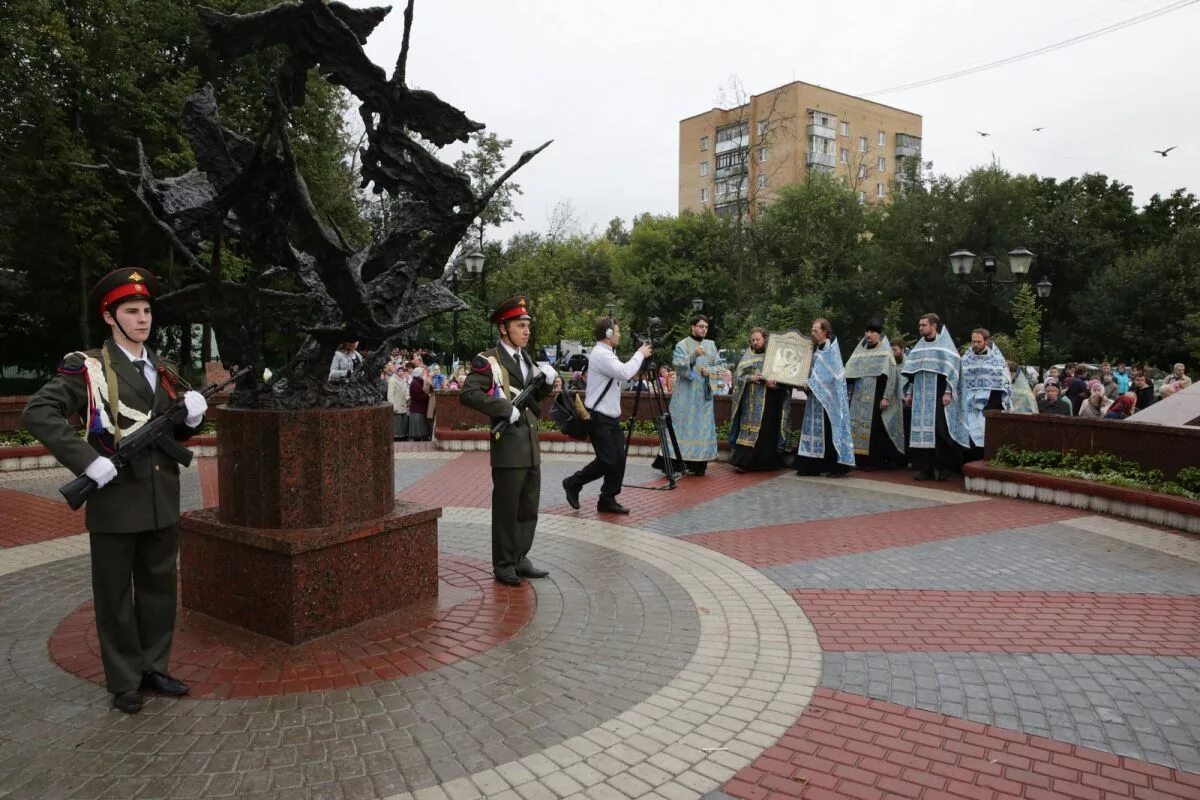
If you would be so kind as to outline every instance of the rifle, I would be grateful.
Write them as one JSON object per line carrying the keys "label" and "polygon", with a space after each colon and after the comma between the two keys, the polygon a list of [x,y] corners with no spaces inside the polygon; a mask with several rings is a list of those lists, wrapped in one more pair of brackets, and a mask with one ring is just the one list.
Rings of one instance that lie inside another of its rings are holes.
{"label": "rifle", "polygon": [[[185,467],[191,464],[192,452],[177,443],[173,437],[174,428],[187,417],[186,407],[181,397],[169,410],[147,422],[142,428],[122,439],[116,451],[110,458],[117,470],[124,468],[140,453],[156,443],[160,437],[171,436],[167,450],[169,455]],[[58,489],[73,511],[83,506],[89,495],[99,487],[87,474],[83,473]],[[201,392],[206,400],[249,373],[251,368],[246,367],[236,371],[224,382],[207,388]]]}
{"label": "rifle", "polygon": [[[512,401],[513,406],[523,411],[533,391],[545,383],[545,376],[539,370],[531,378],[529,383]],[[505,418],[497,422],[492,426],[491,433],[494,439],[498,440],[504,432],[511,424],[509,419]]]}

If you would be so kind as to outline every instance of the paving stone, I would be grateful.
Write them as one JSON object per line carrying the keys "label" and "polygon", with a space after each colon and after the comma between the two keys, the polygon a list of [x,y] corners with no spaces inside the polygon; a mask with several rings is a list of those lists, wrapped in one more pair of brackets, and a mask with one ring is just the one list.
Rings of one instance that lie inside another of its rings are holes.
{"label": "paving stone", "polygon": [[931,589],[984,591],[1038,591],[1136,593],[1200,595],[1200,572],[1193,563],[1133,544],[1111,540],[1097,548],[1095,536],[1064,524],[1052,524],[851,555],[807,561],[798,564],[763,568],[763,572],[784,588],[895,589]]}
{"label": "paving stone", "polygon": [[[1200,658],[1072,654],[931,653],[914,652],[878,654],[851,652],[826,652],[823,664],[822,686],[1059,740],[1091,747],[1169,767],[1193,769],[1200,759]],[[931,673],[954,676],[956,682],[985,689],[984,702],[963,708],[951,681],[912,700],[903,688],[911,677]],[[1156,691],[1140,675],[1177,676],[1179,689],[1170,688],[1164,679]],[[866,665],[886,660],[888,669],[865,671]],[[1002,676],[1003,684],[985,682],[985,674]]]}

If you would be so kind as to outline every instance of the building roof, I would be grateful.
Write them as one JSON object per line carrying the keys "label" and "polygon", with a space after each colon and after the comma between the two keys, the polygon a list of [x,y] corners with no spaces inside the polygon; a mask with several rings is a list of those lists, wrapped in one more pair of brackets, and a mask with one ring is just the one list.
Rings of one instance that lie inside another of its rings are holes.
{"label": "building roof", "polygon": [[[750,99],[775,92],[796,85],[802,85],[872,104],[919,117],[922,115],[907,110],[835,90],[822,86],[801,81],[792,81],[758,93],[750,95]],[[680,123],[716,111],[721,112],[734,110],[741,105],[724,108],[715,106],[708,110],[681,119]]]}

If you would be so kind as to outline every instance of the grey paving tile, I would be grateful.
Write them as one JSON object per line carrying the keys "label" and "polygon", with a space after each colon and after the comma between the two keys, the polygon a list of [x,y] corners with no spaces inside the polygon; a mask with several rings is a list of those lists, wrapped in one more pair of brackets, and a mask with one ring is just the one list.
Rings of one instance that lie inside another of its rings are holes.
{"label": "grey paving tile", "polygon": [[[1190,771],[1200,764],[1200,658],[1066,654],[898,653],[826,652],[823,663],[822,686],[1076,744]],[[918,691],[915,699],[907,688],[934,676],[935,687]]]}
{"label": "grey paving tile", "polygon": [[1094,535],[1065,525],[1052,524],[1004,531],[767,568],[761,570],[784,588],[913,589],[997,591],[1048,591],[1175,594],[1200,594],[1200,573],[1195,564],[1161,552],[1114,540],[1098,544]]}
{"label": "grey paving tile", "polygon": [[[791,480],[784,475],[705,502],[685,510],[643,523],[639,527],[674,536],[707,532],[779,525],[790,523],[887,512],[896,510],[934,506],[937,502],[891,494],[874,493],[832,485],[826,486]],[[687,478],[701,482],[705,478]]]}

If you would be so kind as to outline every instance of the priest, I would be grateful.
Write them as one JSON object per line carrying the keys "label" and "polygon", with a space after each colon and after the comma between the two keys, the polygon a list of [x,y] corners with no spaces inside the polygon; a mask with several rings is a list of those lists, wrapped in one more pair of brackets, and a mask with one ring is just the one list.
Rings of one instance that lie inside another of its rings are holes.
{"label": "priest", "polygon": [[971,347],[961,356],[959,398],[961,414],[968,437],[967,460],[979,460],[983,458],[984,449],[985,421],[984,412],[988,410],[1007,410],[1011,408],[1012,387],[1006,359],[991,339],[988,329],[978,328],[971,333]]}
{"label": "priest", "polygon": [[730,433],[731,455],[730,462],[736,472],[775,470],[786,467],[781,446],[786,440],[790,395],[787,389],[764,377],[763,372],[767,333],[764,328],[754,327],[750,335],[750,347],[743,354],[738,362],[732,396],[731,429]]}
{"label": "priest", "polygon": [[882,323],[872,319],[845,367],[849,398],[851,430],[857,466],[865,469],[892,468],[903,463],[904,439],[903,396],[898,366],[888,339],[882,332]]}
{"label": "priest", "polygon": [[812,369],[806,389],[807,399],[795,465],[798,475],[844,476],[855,463],[846,386],[845,372],[838,344],[829,321],[822,317],[813,322],[811,333],[814,346]]}
{"label": "priest", "polygon": [[947,329],[936,314],[930,313],[919,318],[919,338],[907,355],[900,371],[907,381],[905,389],[905,402],[912,410],[911,429],[907,452],[917,470],[916,480],[947,480],[951,472],[961,472],[962,452],[968,442],[956,399],[958,392],[961,362],[959,353]]}

